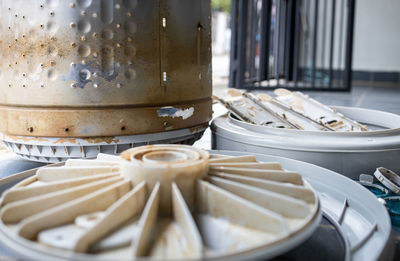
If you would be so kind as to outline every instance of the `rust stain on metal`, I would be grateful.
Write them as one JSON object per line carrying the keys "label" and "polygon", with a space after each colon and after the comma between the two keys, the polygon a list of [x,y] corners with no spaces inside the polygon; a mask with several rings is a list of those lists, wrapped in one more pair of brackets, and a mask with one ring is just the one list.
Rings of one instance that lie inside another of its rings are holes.
{"label": "rust stain on metal", "polygon": [[[109,144],[114,143],[118,143],[119,141],[119,139],[115,139],[115,137],[96,137],[94,138],[82,138],[82,140],[84,140],[89,143],[93,144],[100,143],[105,143]],[[54,144],[73,143],[77,143],[77,139],[70,139],[66,138],[66,139],[61,138],[53,142]],[[81,144],[80,142],[77,144]]]}
{"label": "rust stain on metal", "polygon": [[[37,108],[0,106],[0,131],[9,135],[34,137],[75,138],[82,138],[95,137],[95,139],[105,137],[111,137],[160,132],[165,130],[164,118],[154,117],[160,107],[136,107],[130,108],[125,106],[121,106],[108,108],[89,108],[85,109],[65,108]],[[173,118],[169,119],[168,123],[172,130],[187,128],[193,128],[193,126],[206,125],[211,118],[211,99],[200,101],[196,104],[191,103],[187,104],[196,108],[193,116],[184,121],[179,118]],[[29,132],[25,126],[32,126],[35,132]],[[99,142],[113,142],[107,139]],[[184,102],[181,106],[187,106]],[[122,117],[123,122],[119,121]]]}
{"label": "rust stain on metal", "polygon": [[199,130],[204,128],[204,129],[208,127],[209,126],[208,123],[204,123],[206,124],[203,124],[199,126],[193,127],[189,129],[190,133],[198,132]]}
{"label": "rust stain on metal", "polygon": [[98,137],[94,138],[82,138],[89,143],[104,143],[102,142],[109,144],[114,143],[118,143],[119,141],[119,139],[115,139],[115,137]]}
{"label": "rust stain on metal", "polygon": [[57,140],[52,143],[57,144],[62,144],[67,142],[70,143],[76,143],[76,139],[59,139]]}
{"label": "rust stain on metal", "polygon": [[27,142],[34,141],[40,141],[47,142],[48,140],[48,139],[37,137],[38,138],[34,137],[24,137],[9,135],[5,135],[6,139],[11,139],[15,141],[23,141]]}
{"label": "rust stain on metal", "polygon": [[[101,137],[90,142],[105,142],[109,144],[117,141],[100,139],[107,137],[153,133],[169,130],[175,130],[197,126],[210,120],[212,87],[207,75],[211,62],[211,36],[210,9],[202,7],[201,0],[184,1],[185,6],[192,7],[189,15],[186,7],[180,6],[170,10],[168,8],[174,1],[166,1],[166,9],[161,10],[168,22],[165,30],[161,33],[159,1],[149,1],[136,7],[134,16],[125,19],[121,17],[105,28],[101,20],[90,19],[90,33],[78,28],[76,21],[64,22],[74,16],[79,8],[70,8],[68,1],[58,1],[59,12],[55,11],[48,22],[41,14],[34,12],[27,14],[25,22],[14,17],[14,13],[4,10],[3,27],[0,33],[0,63],[2,90],[0,94],[0,132],[13,135],[61,138],[54,143],[73,142],[62,138]],[[164,126],[164,120],[156,118],[156,110],[164,106],[189,106],[195,109],[194,115],[185,121],[174,119],[168,121],[169,126]],[[11,11],[19,5],[11,0],[7,1]],[[162,72],[167,72],[168,81],[164,84],[162,80]],[[126,122],[118,122],[122,117]],[[99,7],[93,6],[93,11]],[[32,132],[27,131],[31,127]]]}
{"label": "rust stain on metal", "polygon": [[[7,34],[3,35],[5,41],[0,41],[0,51],[3,55],[5,59],[12,59],[14,63],[10,63],[10,67],[19,67],[18,62],[24,60],[41,57],[55,58],[54,57],[62,58],[70,56],[75,50],[70,46],[70,42],[69,37],[62,40],[61,41],[57,38],[49,35],[41,37],[37,37],[38,33],[37,30],[32,29],[25,35],[20,35],[16,38],[13,39],[10,37],[15,35],[11,28],[10,30],[12,34]],[[48,62],[43,63],[43,67],[47,67],[52,66],[51,59],[44,59]]]}

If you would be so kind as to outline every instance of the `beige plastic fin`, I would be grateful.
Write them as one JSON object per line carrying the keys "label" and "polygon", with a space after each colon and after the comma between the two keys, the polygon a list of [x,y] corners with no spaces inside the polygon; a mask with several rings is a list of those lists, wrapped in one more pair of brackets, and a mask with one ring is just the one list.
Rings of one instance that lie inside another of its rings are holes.
{"label": "beige plastic fin", "polygon": [[201,260],[189,258],[194,255],[189,248],[190,247],[180,226],[175,222],[173,218],[163,216],[159,216],[159,217],[153,230],[154,231],[149,252],[147,254],[151,260],[156,260]]}
{"label": "beige plastic fin", "polygon": [[246,162],[242,163],[212,163],[208,165],[212,168],[211,169],[218,167],[228,167],[241,168],[256,169],[260,169],[279,170],[283,170],[283,169],[280,163],[276,162],[267,162],[263,163],[253,162],[255,163],[249,162]]}
{"label": "beige plastic fin", "polygon": [[274,90],[274,94],[278,96],[285,96],[290,95],[293,93],[290,90],[282,88],[277,88],[279,89]]}
{"label": "beige plastic fin", "polygon": [[210,177],[210,182],[215,185],[232,193],[257,204],[274,212],[286,217],[293,218],[305,218],[310,213],[310,209],[308,205],[303,201],[286,196],[273,192],[267,191],[259,188],[255,188],[248,185],[241,184],[236,182],[215,177]]}
{"label": "beige plastic fin", "polygon": [[278,193],[289,196],[295,198],[300,198],[308,203],[315,204],[315,196],[313,192],[309,189],[303,186],[296,185],[292,184],[279,182],[268,180],[256,178],[248,177],[239,175],[220,173],[215,173],[213,175],[230,180],[256,187]]}
{"label": "beige plastic fin", "polygon": [[75,243],[78,239],[85,231],[85,229],[75,224],[68,224],[66,225],[43,230],[39,232],[37,236],[37,242],[43,244],[47,247],[54,247],[68,250],[72,250]]}
{"label": "beige plastic fin", "polygon": [[253,177],[262,179],[266,179],[275,181],[292,183],[293,184],[302,185],[303,183],[301,175],[295,172],[284,171],[274,170],[260,170],[256,169],[236,168],[217,168],[219,167],[211,169],[210,172],[211,174],[220,172],[225,173],[232,174],[241,175],[249,177]]}
{"label": "beige plastic fin", "polygon": [[160,194],[160,216],[171,216],[172,212],[171,193],[171,182],[177,183],[182,193],[189,208],[194,210],[195,188],[196,180],[204,178],[207,174],[209,169],[208,164],[209,155],[208,152],[195,148],[185,147],[180,148],[176,145],[159,145],[156,147],[151,145],[143,147],[139,149],[131,149],[121,154],[121,175],[130,179],[134,185],[146,179],[150,191],[157,181],[161,181]]}
{"label": "beige plastic fin", "polygon": [[238,97],[242,96],[243,92],[244,91],[240,91],[236,89],[228,89],[227,94],[233,97]]}
{"label": "beige plastic fin", "polygon": [[197,191],[198,207],[200,212],[210,214],[216,217],[223,217],[227,219],[231,222],[242,226],[275,234],[288,233],[288,228],[286,222],[282,216],[249,201],[204,181],[198,181]]}
{"label": "beige plastic fin", "polygon": [[120,157],[115,155],[106,154],[102,153],[99,153],[97,156],[97,160],[104,161],[118,162],[120,161]]}
{"label": "beige plastic fin", "polygon": [[148,248],[150,244],[152,230],[156,223],[158,214],[159,204],[160,186],[160,182],[157,182],[153,189],[153,190],[147,202],[144,210],[140,219],[139,224],[140,228],[137,234],[134,238],[132,242],[133,256],[135,257],[144,256],[148,252]]}
{"label": "beige plastic fin", "polygon": [[174,217],[177,222],[181,228],[186,239],[190,246],[189,245],[191,255],[185,257],[192,259],[201,259],[203,254],[203,246],[200,234],[196,226],[195,222],[187,205],[178,187],[175,183],[172,183],[172,204]]}
{"label": "beige plastic fin", "polygon": [[[289,115],[294,113],[296,114],[295,118],[299,119],[299,123],[303,125],[303,129],[309,129],[313,124],[319,125],[321,130],[348,132],[357,131],[366,131],[367,127],[347,117],[333,109],[319,102],[300,92],[285,93],[277,90],[278,97],[274,99],[274,103],[289,113]],[[307,119],[307,121],[303,121],[299,118]]]}
{"label": "beige plastic fin", "polygon": [[11,188],[9,189],[14,189],[24,187],[29,185],[35,182],[36,180],[37,182],[37,176],[35,175],[33,176],[32,176],[18,183],[14,186]]}
{"label": "beige plastic fin", "polygon": [[23,187],[13,188],[9,190],[4,193],[3,197],[2,206],[12,202],[29,198],[61,190],[81,185],[100,180],[115,177],[120,175],[118,174],[102,174],[98,175],[80,178],[75,179],[71,180],[64,180],[36,186],[28,187]]}
{"label": "beige plastic fin", "polygon": [[261,101],[266,102],[268,102],[272,100],[274,98],[266,94],[258,94],[256,95]]}
{"label": "beige plastic fin", "polygon": [[91,245],[110,233],[117,228],[138,214],[142,211],[145,204],[146,194],[146,183],[142,182],[112,205],[110,207],[105,213],[104,217],[102,218],[82,236],[78,240],[74,248],[74,251],[79,252],[86,252]]}
{"label": "beige plastic fin", "polygon": [[302,101],[298,99],[295,99],[295,102],[293,104],[292,103],[290,107],[293,109],[294,109],[298,111],[304,112],[304,107]]}
{"label": "beige plastic fin", "polygon": [[216,159],[229,158],[233,156],[222,155],[218,154],[210,154],[210,159]]}
{"label": "beige plastic fin", "polygon": [[103,211],[106,209],[131,189],[131,181],[126,180],[99,190],[90,194],[58,206],[22,220],[18,229],[18,234],[24,238],[31,239],[35,238],[39,231],[73,222],[77,216],[99,211]]}
{"label": "beige plastic fin", "polygon": [[2,208],[0,214],[3,222],[8,223],[16,223],[25,218],[36,214],[83,196],[120,181],[124,179],[121,177],[114,177],[114,178],[92,182],[92,183],[82,185],[58,191],[22,200],[11,203]]}
{"label": "beige plastic fin", "polygon": [[37,177],[39,181],[49,182],[75,178],[87,176],[91,176],[101,174],[109,174],[119,172],[119,168],[114,166],[114,167],[105,166],[103,167],[97,167],[93,166],[91,167],[46,167],[40,168],[37,172]]}
{"label": "beige plastic fin", "polygon": [[243,162],[257,162],[257,160],[255,156],[251,155],[247,156],[240,156],[225,158],[219,158],[211,159],[210,158],[209,163],[226,163]]}
{"label": "beige plastic fin", "polygon": [[71,167],[75,167],[86,166],[84,167],[93,166],[111,166],[111,167],[115,166],[119,166],[119,162],[107,161],[94,160],[82,159],[68,159],[65,164],[65,166]]}

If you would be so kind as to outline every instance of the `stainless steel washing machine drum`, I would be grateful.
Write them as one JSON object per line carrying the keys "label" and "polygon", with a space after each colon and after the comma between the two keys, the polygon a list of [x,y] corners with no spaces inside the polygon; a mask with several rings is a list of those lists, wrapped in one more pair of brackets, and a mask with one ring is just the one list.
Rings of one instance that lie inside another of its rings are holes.
{"label": "stainless steel washing machine drum", "polygon": [[346,107],[333,107],[338,111],[349,117],[370,127],[371,131],[346,133],[342,132],[320,132],[278,129],[262,126],[258,126],[240,121],[229,115],[216,118],[211,124],[213,149],[222,149],[263,153],[287,157],[304,161],[324,167],[353,178],[357,178],[362,173],[373,173],[377,167],[384,166],[395,171],[400,171],[400,115],[374,110]]}
{"label": "stainless steel washing machine drum", "polygon": [[[44,140],[50,145],[56,146],[71,141],[63,138],[83,138],[108,137],[100,140],[90,139],[92,145],[109,145],[114,137],[164,132],[186,129],[192,133],[206,126],[211,118],[211,4],[209,0],[74,0],[70,1],[56,0],[31,1],[27,0],[5,0],[0,2],[0,89],[0,131],[8,136],[3,139],[16,144],[12,149],[24,155],[31,155],[18,149],[21,145],[46,146],[35,144],[50,136],[59,140]],[[19,136],[28,137],[32,144],[24,143],[27,139]],[[149,143],[149,139],[140,139],[142,143]],[[136,145],[135,141],[123,143]],[[58,157],[69,157],[67,153]]]}

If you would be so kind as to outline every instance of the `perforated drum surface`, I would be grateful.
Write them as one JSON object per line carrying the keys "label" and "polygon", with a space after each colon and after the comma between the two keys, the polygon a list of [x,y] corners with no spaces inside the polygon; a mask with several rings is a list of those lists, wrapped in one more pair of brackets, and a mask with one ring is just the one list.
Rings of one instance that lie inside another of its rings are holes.
{"label": "perforated drum surface", "polygon": [[21,0],[6,0],[0,2],[0,53],[2,62],[0,66],[0,131],[9,135],[19,135],[33,137],[106,137],[160,132],[194,127],[208,122],[211,118],[211,15],[210,2],[205,0],[182,0],[178,1],[160,0],[74,0],[70,1],[56,0],[39,1]]}

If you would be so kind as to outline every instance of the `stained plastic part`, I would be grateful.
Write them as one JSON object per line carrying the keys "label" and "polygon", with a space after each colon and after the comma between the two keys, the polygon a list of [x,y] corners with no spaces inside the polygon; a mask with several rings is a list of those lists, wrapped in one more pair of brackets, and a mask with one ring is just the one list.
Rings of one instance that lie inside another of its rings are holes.
{"label": "stained plastic part", "polygon": [[[43,245],[50,249],[46,254],[63,258],[65,253],[78,259],[83,252],[87,257],[106,258],[132,258],[147,257],[153,259],[203,259],[244,255],[248,252],[260,255],[257,250],[262,249],[262,257],[272,257],[291,249],[309,237],[316,228],[321,218],[319,199],[313,190],[300,174],[284,170],[278,161],[259,163],[254,155],[236,157],[220,156],[209,158],[209,153],[189,146],[175,145],[155,145],[135,148],[124,152],[120,157],[100,155],[98,160],[69,160],[64,166],[40,168],[28,181],[21,182],[4,194],[4,202],[0,212],[0,227],[17,239],[27,239],[31,248],[36,249]],[[254,181],[265,184],[259,187],[252,185]],[[244,182],[235,179],[238,175]],[[57,186],[58,190],[53,189],[52,185]]]}

